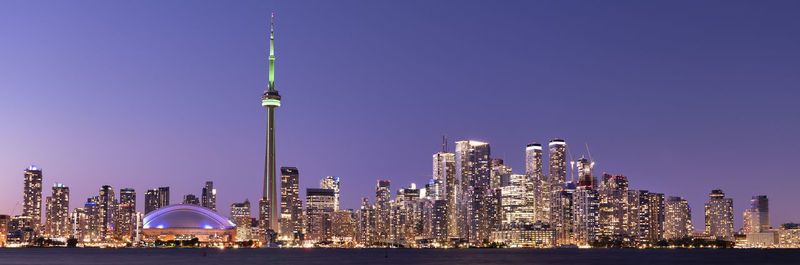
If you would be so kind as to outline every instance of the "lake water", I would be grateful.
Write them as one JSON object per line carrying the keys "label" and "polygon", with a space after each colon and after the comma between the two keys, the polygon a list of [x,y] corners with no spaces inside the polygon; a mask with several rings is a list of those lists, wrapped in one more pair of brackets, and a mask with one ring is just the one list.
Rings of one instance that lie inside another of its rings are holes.
{"label": "lake water", "polygon": [[46,248],[0,249],[0,264],[252,264],[396,264],[413,265],[436,264],[557,264],[561,265],[582,264],[643,264],[647,265],[666,264],[800,264],[800,250],[757,250],[725,249],[721,250],[703,249],[649,249],[645,250],[625,249],[387,249],[190,249],[80,249]]}

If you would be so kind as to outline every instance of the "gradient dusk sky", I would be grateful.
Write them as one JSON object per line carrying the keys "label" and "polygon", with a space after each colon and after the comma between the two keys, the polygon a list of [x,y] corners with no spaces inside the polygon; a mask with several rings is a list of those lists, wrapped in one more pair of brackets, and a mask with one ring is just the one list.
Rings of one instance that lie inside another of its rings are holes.
{"label": "gradient dusk sky", "polygon": [[71,187],[71,207],[79,207],[104,184],[137,189],[139,211],[143,209],[145,190],[170,185],[172,203],[180,203],[186,193],[199,194],[205,181],[213,180],[218,191],[218,210],[227,216],[231,202],[259,200],[263,177],[266,110],[260,106],[260,96],[266,86],[268,13],[276,12],[276,87],[285,98],[276,115],[278,166],[298,166],[303,199],[306,187],[317,187],[320,179],[328,175],[340,176],[343,208],[357,208],[363,195],[374,201],[376,179],[391,179],[393,191],[414,182],[421,185],[431,177],[432,154],[440,150],[443,133],[453,141],[471,139],[491,142],[492,157],[503,158],[518,173],[524,172],[524,145],[564,137],[574,158],[584,154],[588,142],[599,175],[605,172],[629,176],[631,188],[685,197],[691,204],[695,230],[703,229],[703,206],[711,189],[721,189],[734,200],[735,228],[741,228],[742,214],[754,194],[769,196],[772,224],[800,222],[798,157],[800,142],[800,1],[200,1],[0,1],[0,211],[0,215],[21,213],[23,170],[32,163],[43,168],[46,197],[55,181]]}

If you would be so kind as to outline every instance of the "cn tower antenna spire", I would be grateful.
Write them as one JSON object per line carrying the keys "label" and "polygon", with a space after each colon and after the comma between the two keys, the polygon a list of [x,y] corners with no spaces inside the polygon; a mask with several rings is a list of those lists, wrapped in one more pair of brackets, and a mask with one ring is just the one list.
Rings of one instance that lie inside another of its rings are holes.
{"label": "cn tower antenna spire", "polygon": [[269,55],[268,60],[269,58],[269,62],[268,91],[275,91],[274,78],[274,64],[275,60],[274,49],[274,19],[275,15],[273,11],[270,17],[270,44]]}

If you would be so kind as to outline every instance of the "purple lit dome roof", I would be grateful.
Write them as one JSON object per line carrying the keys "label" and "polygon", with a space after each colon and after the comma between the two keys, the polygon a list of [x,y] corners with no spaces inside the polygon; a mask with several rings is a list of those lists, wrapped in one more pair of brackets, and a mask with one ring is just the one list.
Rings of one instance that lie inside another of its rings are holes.
{"label": "purple lit dome roof", "polygon": [[194,205],[180,204],[163,207],[151,212],[144,217],[143,224],[143,229],[155,228],[159,229],[174,228],[216,229],[231,229],[236,225],[226,218],[207,208]]}

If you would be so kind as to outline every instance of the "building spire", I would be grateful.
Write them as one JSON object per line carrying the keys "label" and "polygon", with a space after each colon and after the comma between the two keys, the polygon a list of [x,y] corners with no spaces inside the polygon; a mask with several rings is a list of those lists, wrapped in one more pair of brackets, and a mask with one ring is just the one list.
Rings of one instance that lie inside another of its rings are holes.
{"label": "building spire", "polygon": [[275,91],[274,78],[274,64],[275,60],[274,51],[274,11],[270,18],[270,40],[269,61],[269,65],[268,88],[269,91]]}

